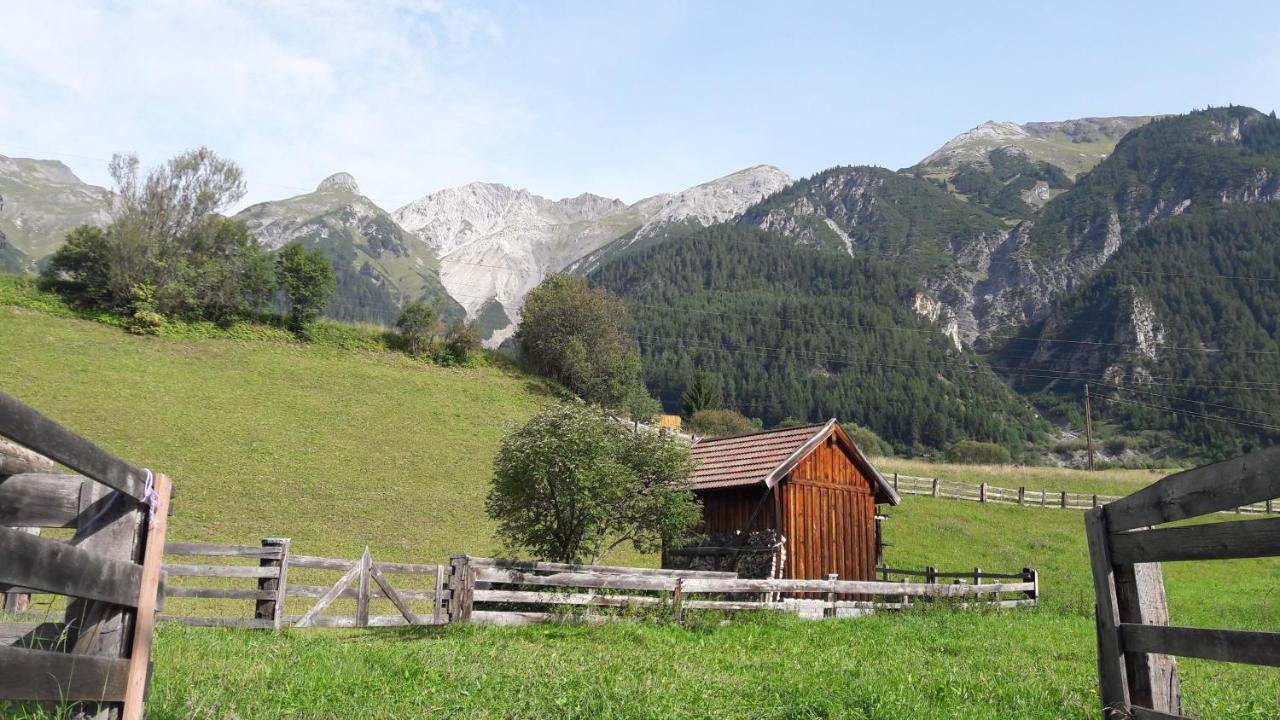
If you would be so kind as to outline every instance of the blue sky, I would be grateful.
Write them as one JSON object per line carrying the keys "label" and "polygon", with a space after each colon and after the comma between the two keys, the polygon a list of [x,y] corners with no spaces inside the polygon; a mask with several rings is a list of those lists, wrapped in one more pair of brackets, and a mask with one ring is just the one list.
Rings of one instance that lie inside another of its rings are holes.
{"label": "blue sky", "polygon": [[749,165],[769,162],[798,177],[838,164],[911,165],[951,137],[988,119],[1023,121],[1173,112],[1233,102],[1269,110],[1280,105],[1280,3],[1104,3],[722,2],[456,2],[441,0],[375,2],[227,1],[62,3],[0,0],[0,154],[61,159],[88,181],[106,184],[105,161],[116,151],[136,151],[150,165],[192,146],[208,145],[246,168],[250,203],[307,191],[332,171],[351,171],[371,198],[390,209],[435,190],[476,180],[502,182],[555,198],[587,191],[630,200],[690,186]]}

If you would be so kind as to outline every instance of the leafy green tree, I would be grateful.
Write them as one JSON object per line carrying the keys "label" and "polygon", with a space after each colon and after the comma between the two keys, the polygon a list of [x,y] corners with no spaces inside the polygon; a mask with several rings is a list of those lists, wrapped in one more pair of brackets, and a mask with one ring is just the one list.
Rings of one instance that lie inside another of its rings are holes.
{"label": "leafy green tree", "polygon": [[700,369],[693,372],[681,398],[681,412],[685,418],[691,418],[700,411],[720,409],[722,402],[718,378],[714,375]]}
{"label": "leafy green tree", "polygon": [[697,435],[715,437],[721,437],[755,432],[761,429],[760,421],[750,419],[734,410],[709,408],[696,411],[689,418],[684,427],[689,431]]}
{"label": "leafy green tree", "polygon": [[629,316],[626,306],[617,298],[603,291],[589,288],[583,278],[553,274],[527,295],[515,339],[521,358],[534,371],[557,380],[588,402],[615,409],[623,407],[639,386],[641,366],[635,342],[629,334]]}
{"label": "leafy green tree", "polygon": [[482,348],[479,326],[476,320],[460,319],[451,324],[445,335],[442,360],[447,364],[463,365],[479,354]]}
{"label": "leafy green tree", "polygon": [[277,273],[289,303],[288,326],[298,336],[305,335],[307,327],[316,319],[335,286],[334,274],[330,264],[323,254],[315,250],[307,250],[296,243],[283,249],[277,259]]}
{"label": "leafy green tree", "polygon": [[436,334],[439,324],[434,307],[416,300],[405,307],[396,322],[396,326],[399,331],[406,350],[412,355],[419,355],[427,350]]}
{"label": "leafy green tree", "polygon": [[109,167],[115,185],[109,225],[101,230],[77,228],[53,257],[43,273],[44,284],[82,306],[132,313],[134,288],[150,288],[149,313],[221,321],[263,310],[276,284],[270,258],[242,225],[223,217],[218,213],[244,196],[245,187],[240,168],[204,147],[180,154],[142,177],[137,156],[116,154]]}
{"label": "leafy green tree", "polygon": [[598,562],[619,545],[629,544],[638,552],[654,552],[664,543],[685,539],[700,520],[700,508],[691,491],[690,477],[693,467],[687,444],[667,433],[630,432],[598,408],[578,403],[551,405],[531,418],[524,426],[507,430],[496,458],[494,482],[486,502],[487,514],[498,523],[498,534],[512,549],[529,552],[541,559],[560,562]]}
{"label": "leafy green tree", "polygon": [[627,401],[624,409],[630,418],[639,422],[648,423],[653,421],[663,410],[661,403],[653,397],[641,386],[637,386]]}
{"label": "leafy green tree", "polygon": [[865,454],[871,456],[888,457],[893,455],[893,447],[872,430],[856,423],[843,423],[842,427],[857,447]]}
{"label": "leafy green tree", "polygon": [[948,463],[969,464],[1008,464],[1012,460],[1008,448],[996,444],[970,440],[963,440],[954,444],[945,451],[944,458]]}

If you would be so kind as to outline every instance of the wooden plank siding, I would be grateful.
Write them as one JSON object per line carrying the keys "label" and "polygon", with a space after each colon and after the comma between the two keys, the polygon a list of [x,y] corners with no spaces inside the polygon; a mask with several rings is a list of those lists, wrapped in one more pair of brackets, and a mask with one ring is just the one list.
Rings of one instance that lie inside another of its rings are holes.
{"label": "wooden plank siding", "polygon": [[789,579],[820,579],[834,572],[842,580],[873,580],[875,567],[874,498],[872,484],[834,440],[830,437],[799,463],[779,485],[783,522],[782,533],[787,539],[787,561],[782,576]]}
{"label": "wooden plank siding", "polygon": [[[768,490],[762,485],[719,489],[714,491],[705,491],[697,493],[703,504],[703,532],[710,533],[732,532],[736,530],[764,530],[773,527],[774,515],[770,502],[766,497]],[[755,512],[763,499],[764,504],[757,513]],[[750,521],[754,512],[755,520]],[[751,525],[747,527],[749,520]]]}

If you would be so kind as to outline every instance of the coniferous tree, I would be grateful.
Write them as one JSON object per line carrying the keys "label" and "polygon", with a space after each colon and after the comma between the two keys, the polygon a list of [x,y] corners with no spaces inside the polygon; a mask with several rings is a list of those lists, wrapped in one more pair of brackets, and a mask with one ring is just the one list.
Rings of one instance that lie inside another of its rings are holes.
{"label": "coniferous tree", "polygon": [[692,418],[698,411],[721,409],[722,401],[718,379],[712,374],[699,369],[692,373],[681,398],[681,413],[686,418]]}

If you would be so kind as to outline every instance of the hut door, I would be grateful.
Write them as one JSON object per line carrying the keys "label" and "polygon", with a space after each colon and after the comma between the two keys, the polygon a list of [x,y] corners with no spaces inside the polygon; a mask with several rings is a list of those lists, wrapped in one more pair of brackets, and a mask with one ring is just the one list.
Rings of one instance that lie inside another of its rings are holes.
{"label": "hut door", "polygon": [[874,500],[867,487],[809,480],[793,480],[784,484],[784,533],[788,538],[786,577],[816,579],[835,572],[841,579],[858,580],[874,580],[875,539],[874,524]]}

